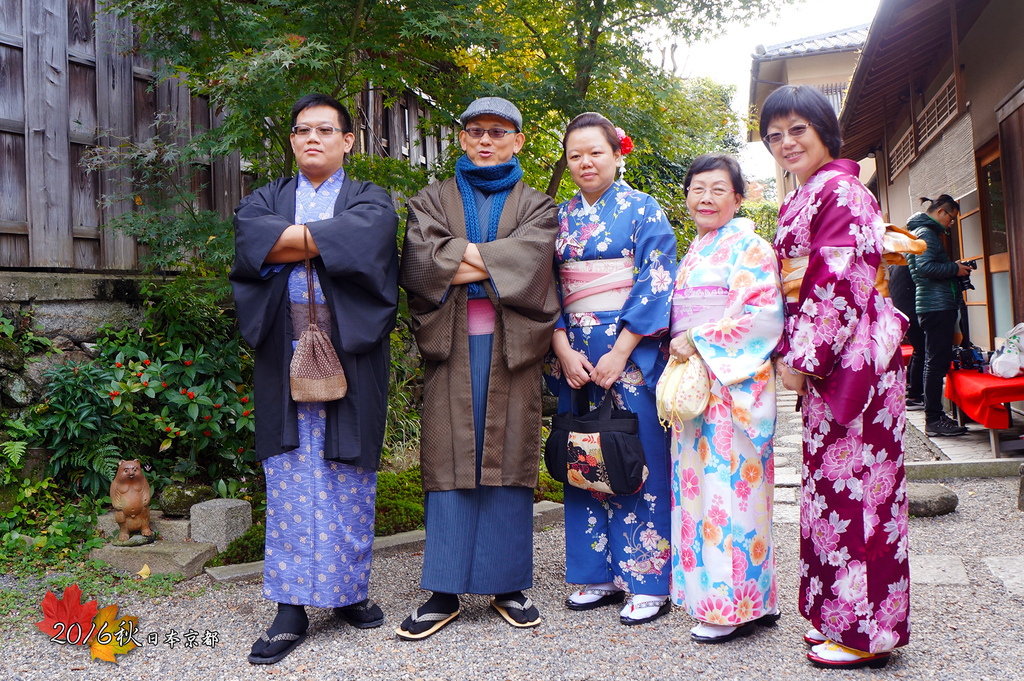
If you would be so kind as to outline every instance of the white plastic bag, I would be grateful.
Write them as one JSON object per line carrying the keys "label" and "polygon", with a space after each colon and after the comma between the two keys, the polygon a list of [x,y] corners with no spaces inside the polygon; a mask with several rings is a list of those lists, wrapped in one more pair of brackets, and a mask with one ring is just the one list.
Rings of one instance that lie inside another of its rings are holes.
{"label": "white plastic bag", "polygon": [[1024,372],[1024,323],[1015,326],[1007,333],[1002,347],[993,354],[991,361],[991,371],[993,375],[1003,378],[1012,378]]}

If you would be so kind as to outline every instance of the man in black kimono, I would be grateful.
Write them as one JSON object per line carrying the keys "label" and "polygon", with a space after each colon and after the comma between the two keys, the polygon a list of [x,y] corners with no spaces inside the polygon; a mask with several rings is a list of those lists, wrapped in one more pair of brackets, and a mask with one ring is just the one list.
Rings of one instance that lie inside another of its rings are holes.
{"label": "man in black kimono", "polygon": [[[332,607],[340,618],[361,629],[381,625],[384,613],[366,595],[372,549],[376,475],[385,429],[390,360],[389,336],[395,322],[398,294],[397,216],[388,193],[376,185],[346,177],[342,163],[354,140],[348,110],[329,96],[313,94],[302,98],[293,106],[291,142],[299,172],[295,178],[278,179],[243,199],[235,214],[235,263],[230,275],[241,334],[255,350],[256,459],[263,463],[268,489],[264,596],[278,603],[278,614],[270,628],[257,640],[248,659],[253,665],[277,662],[304,640],[308,623],[304,606]],[[330,336],[348,380],[348,392],[340,401],[295,403],[289,391],[289,367],[295,341],[309,323],[309,304],[315,305],[318,324]],[[308,298],[304,260],[310,257],[316,288],[313,302]]]}

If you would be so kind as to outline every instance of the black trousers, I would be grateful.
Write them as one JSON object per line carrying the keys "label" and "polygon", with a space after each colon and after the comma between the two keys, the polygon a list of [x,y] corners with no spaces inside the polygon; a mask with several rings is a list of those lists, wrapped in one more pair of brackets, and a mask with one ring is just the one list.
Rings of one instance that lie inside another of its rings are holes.
{"label": "black trousers", "polygon": [[918,315],[919,324],[924,334],[925,348],[925,359],[923,373],[925,414],[927,423],[937,422],[944,413],[942,402],[943,383],[950,366],[953,354],[952,346],[958,313],[956,309],[922,313]]}
{"label": "black trousers", "polygon": [[910,313],[909,318],[909,326],[905,336],[906,340],[913,348],[913,354],[908,364],[907,371],[907,397],[919,400],[923,400],[924,388],[924,373],[926,352],[925,345],[925,336],[915,313]]}

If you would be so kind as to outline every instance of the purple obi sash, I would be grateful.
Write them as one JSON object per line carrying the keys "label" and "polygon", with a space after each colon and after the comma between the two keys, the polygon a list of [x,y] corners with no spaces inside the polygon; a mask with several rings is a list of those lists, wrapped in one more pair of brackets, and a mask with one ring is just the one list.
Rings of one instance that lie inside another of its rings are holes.
{"label": "purple obi sash", "polygon": [[672,300],[671,321],[671,335],[675,337],[691,328],[711,322],[719,321],[724,317],[729,294],[729,288],[717,286],[691,286],[674,292]]}

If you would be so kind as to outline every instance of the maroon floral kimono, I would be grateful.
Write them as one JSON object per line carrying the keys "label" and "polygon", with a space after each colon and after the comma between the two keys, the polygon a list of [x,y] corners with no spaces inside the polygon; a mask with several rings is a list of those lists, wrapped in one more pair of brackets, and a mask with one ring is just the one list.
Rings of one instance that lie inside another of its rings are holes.
{"label": "maroon floral kimono", "polygon": [[774,246],[784,270],[784,287],[787,291],[785,335],[779,349],[784,361],[809,376],[802,408],[804,432],[802,477],[799,610],[830,640],[860,651],[884,652],[909,642],[908,515],[903,446],[905,423],[905,370],[899,346],[907,321],[874,286],[882,258],[883,221],[875,199],[858,180],[858,164],[841,159],[822,166],[805,185],[788,197],[782,208]]}

